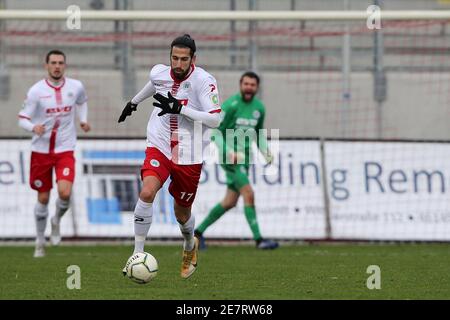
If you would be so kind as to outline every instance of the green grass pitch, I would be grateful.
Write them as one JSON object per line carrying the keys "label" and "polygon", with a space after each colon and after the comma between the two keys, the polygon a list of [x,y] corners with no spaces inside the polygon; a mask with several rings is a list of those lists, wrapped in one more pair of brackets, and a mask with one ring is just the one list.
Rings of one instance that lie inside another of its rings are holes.
{"label": "green grass pitch", "polygon": [[[132,251],[132,247],[121,245],[72,246],[48,247],[46,257],[38,259],[32,257],[34,247],[28,246],[0,246],[0,299],[167,299],[171,300],[222,299],[250,300],[257,299],[450,299],[450,244],[336,244],[286,245],[274,251],[260,251],[251,246],[211,246],[205,251],[200,251],[198,271],[186,281],[179,276],[181,260],[181,245],[155,245],[148,243],[145,249],[156,257],[159,263],[158,276],[148,284],[140,285],[122,276],[121,270]],[[81,271],[81,289],[67,289],[66,282],[69,276],[66,268],[71,265],[78,265]],[[381,289],[367,289],[366,279],[372,275],[366,272],[369,265],[378,265],[381,271]]]}

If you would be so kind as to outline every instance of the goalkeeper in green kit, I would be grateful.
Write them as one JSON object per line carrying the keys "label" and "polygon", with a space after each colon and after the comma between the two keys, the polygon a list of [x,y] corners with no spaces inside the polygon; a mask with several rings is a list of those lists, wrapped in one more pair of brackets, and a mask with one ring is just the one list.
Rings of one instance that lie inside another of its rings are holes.
{"label": "goalkeeper in green kit", "polygon": [[258,90],[260,80],[258,75],[253,72],[245,72],[240,79],[240,93],[232,96],[223,103],[222,108],[223,119],[218,129],[214,130],[212,137],[219,149],[221,165],[226,174],[227,184],[227,190],[224,199],[213,208],[208,215],[195,231],[195,235],[200,240],[199,249],[206,249],[205,240],[203,234],[207,228],[221,217],[227,211],[236,206],[238,200],[241,194],[244,200],[244,208],[245,216],[253,235],[257,249],[274,249],[278,247],[278,242],[262,238],[256,216],[254,193],[248,178],[248,173],[251,156],[251,144],[255,139],[259,149],[268,163],[272,163],[272,156],[269,151],[265,135],[260,134],[260,130],[264,127],[265,108],[262,102],[255,97]]}

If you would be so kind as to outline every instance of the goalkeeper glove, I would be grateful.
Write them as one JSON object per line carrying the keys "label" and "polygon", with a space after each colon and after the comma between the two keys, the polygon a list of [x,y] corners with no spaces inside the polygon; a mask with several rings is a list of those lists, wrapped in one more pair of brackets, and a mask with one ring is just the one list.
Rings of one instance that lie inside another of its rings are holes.
{"label": "goalkeeper glove", "polygon": [[126,117],[131,115],[132,113],[132,112],[137,110],[137,104],[135,104],[130,101],[131,102],[128,102],[123,110],[121,115],[118,120],[118,123],[125,121]]}
{"label": "goalkeeper glove", "polygon": [[181,110],[182,106],[180,102],[175,98],[171,95],[170,91],[168,92],[168,96],[167,98],[162,95],[158,93],[153,96],[158,102],[154,102],[153,104],[154,106],[162,109],[162,111],[158,113],[158,117],[168,113],[169,114],[179,114]]}

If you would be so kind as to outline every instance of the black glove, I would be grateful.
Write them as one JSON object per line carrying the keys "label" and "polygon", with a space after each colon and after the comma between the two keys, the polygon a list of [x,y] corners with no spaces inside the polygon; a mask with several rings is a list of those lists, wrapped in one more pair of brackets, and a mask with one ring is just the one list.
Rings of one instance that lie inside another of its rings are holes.
{"label": "black glove", "polygon": [[126,117],[131,115],[133,111],[136,111],[137,109],[137,104],[132,104],[131,101],[127,103],[127,104],[123,110],[121,115],[118,120],[118,123],[125,121]]}
{"label": "black glove", "polygon": [[181,110],[182,106],[180,102],[175,98],[171,95],[170,91],[168,92],[168,96],[167,98],[162,95],[158,93],[153,96],[158,102],[154,102],[153,104],[154,106],[162,109],[162,111],[158,113],[158,117],[168,113],[171,114],[179,114]]}

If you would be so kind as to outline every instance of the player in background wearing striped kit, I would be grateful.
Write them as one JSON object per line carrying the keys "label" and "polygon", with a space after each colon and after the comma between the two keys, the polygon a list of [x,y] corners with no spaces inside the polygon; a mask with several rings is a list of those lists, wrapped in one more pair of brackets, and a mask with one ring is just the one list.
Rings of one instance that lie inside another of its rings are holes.
{"label": "player in background wearing striped kit", "polygon": [[19,126],[33,133],[31,145],[30,187],[38,192],[37,202],[34,211],[37,233],[34,257],[45,257],[45,231],[49,212],[48,205],[50,198],[50,192],[53,186],[53,170],[55,171],[57,184],[58,196],[55,215],[51,218],[51,241],[53,245],[57,245],[61,242],[60,229],[60,220],[70,206],[70,200],[75,174],[75,160],[73,155],[76,143],[76,113],[79,119],[81,129],[85,132],[90,131],[90,126],[87,121],[88,110],[86,93],[83,85],[80,81],[65,77],[66,57],[62,51],[52,50],[46,55],[45,66],[48,73],[48,77],[37,82],[29,89],[22,109],[19,113]]}

